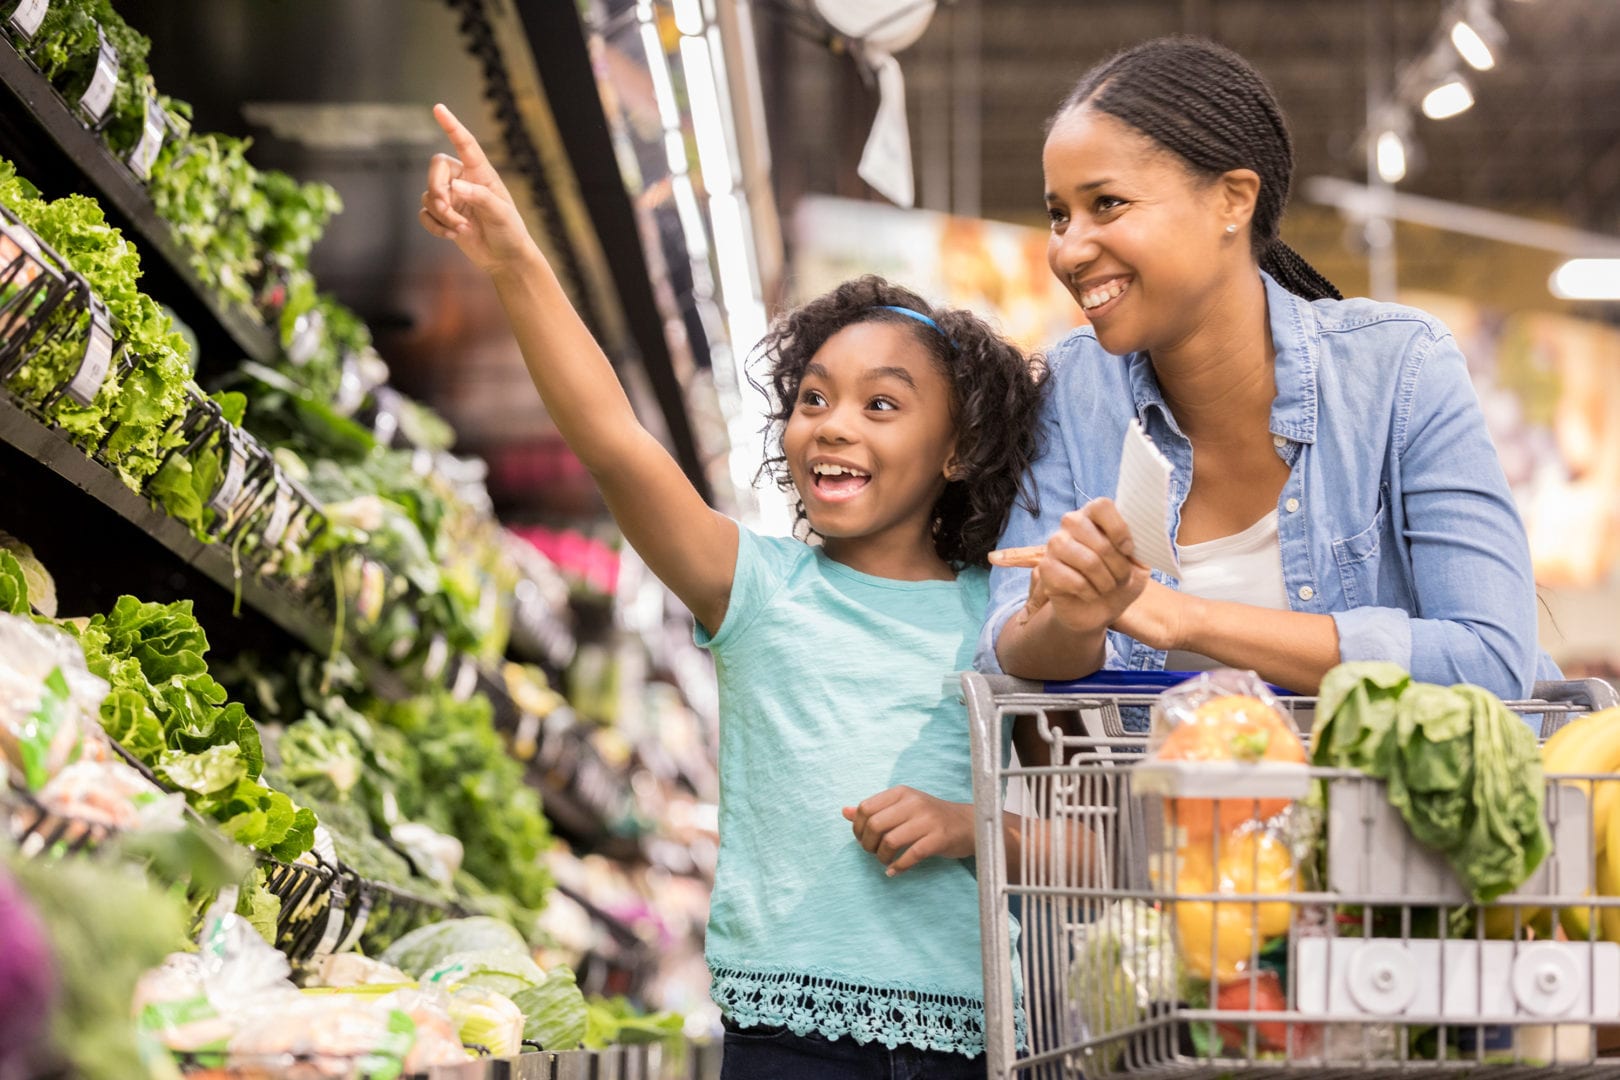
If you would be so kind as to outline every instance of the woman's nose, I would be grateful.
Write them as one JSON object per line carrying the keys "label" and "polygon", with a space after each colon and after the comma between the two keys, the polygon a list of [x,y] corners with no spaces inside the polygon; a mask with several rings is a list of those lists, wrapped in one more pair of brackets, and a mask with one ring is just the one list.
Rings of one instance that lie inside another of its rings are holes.
{"label": "woman's nose", "polygon": [[1098,254],[1095,230],[1087,223],[1078,220],[1069,222],[1063,232],[1053,234],[1049,246],[1049,263],[1054,273],[1061,279],[1067,279],[1092,263]]}

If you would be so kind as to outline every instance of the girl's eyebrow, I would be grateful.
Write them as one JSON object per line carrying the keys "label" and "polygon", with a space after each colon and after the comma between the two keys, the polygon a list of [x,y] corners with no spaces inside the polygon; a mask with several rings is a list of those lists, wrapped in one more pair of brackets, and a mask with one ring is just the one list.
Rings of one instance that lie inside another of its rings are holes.
{"label": "girl's eyebrow", "polygon": [[893,378],[903,383],[912,389],[916,390],[916,382],[911,373],[905,368],[896,366],[883,366],[871,369],[862,376],[862,381],[870,382],[885,378]]}

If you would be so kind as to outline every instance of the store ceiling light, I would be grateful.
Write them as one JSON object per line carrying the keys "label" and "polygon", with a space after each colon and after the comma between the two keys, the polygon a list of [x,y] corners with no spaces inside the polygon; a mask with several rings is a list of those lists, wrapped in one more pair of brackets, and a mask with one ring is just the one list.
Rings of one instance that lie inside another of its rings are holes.
{"label": "store ceiling light", "polygon": [[1474,98],[1468,84],[1459,76],[1454,75],[1447,78],[1427,93],[1422,99],[1421,108],[1424,114],[1431,119],[1440,120],[1456,116],[1470,108],[1474,103]]}
{"label": "store ceiling light", "polygon": [[1620,301],[1620,258],[1576,258],[1565,262],[1549,278],[1549,289],[1556,298],[1568,300],[1606,301]]}
{"label": "store ceiling light", "polygon": [[1495,58],[1488,43],[1478,30],[1468,21],[1460,19],[1451,27],[1450,38],[1460,57],[1476,70],[1483,71],[1489,70],[1495,66]]}
{"label": "store ceiling light", "polygon": [[701,35],[704,31],[705,21],[699,0],[674,0],[674,17],[677,28],[682,34],[693,36]]}
{"label": "store ceiling light", "polygon": [[1393,130],[1385,130],[1379,134],[1376,141],[1375,154],[1377,172],[1382,180],[1391,184],[1397,183],[1405,177],[1407,169],[1407,157],[1405,144],[1400,134]]}

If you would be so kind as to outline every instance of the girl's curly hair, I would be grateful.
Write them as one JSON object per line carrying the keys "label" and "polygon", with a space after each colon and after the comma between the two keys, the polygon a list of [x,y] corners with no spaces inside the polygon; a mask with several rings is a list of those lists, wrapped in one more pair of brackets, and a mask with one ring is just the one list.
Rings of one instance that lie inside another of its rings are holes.
{"label": "girl's curly hair", "polygon": [[[750,376],[750,381],[771,400],[766,436],[766,458],[760,470],[785,491],[795,491],[782,442],[785,425],[793,412],[806,367],[827,340],[847,326],[866,322],[885,323],[902,328],[929,351],[948,380],[957,438],[956,470],[934,507],[932,529],[936,553],[953,566],[985,566],[1017,498],[1035,511],[1034,494],[1026,485],[1029,469],[1038,452],[1037,417],[1046,368],[1040,357],[1027,357],[978,317],[965,310],[933,307],[920,296],[873,274],[849,281],[788,313],[771,328],[757,349],[767,386]],[[897,311],[883,310],[887,306],[902,307],[934,319],[939,331]],[[805,521],[803,504],[798,502],[799,521]]]}

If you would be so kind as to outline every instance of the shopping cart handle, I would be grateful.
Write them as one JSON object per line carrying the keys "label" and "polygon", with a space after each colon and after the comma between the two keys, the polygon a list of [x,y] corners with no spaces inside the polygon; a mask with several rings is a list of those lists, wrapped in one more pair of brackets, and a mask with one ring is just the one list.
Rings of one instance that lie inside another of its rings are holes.
{"label": "shopping cart handle", "polygon": [[[1043,692],[1050,694],[1126,694],[1153,695],[1180,684],[1201,673],[1196,671],[1103,670],[1079,679],[1044,683]],[[1271,693],[1279,697],[1295,697],[1294,693],[1278,686],[1266,684]]]}

